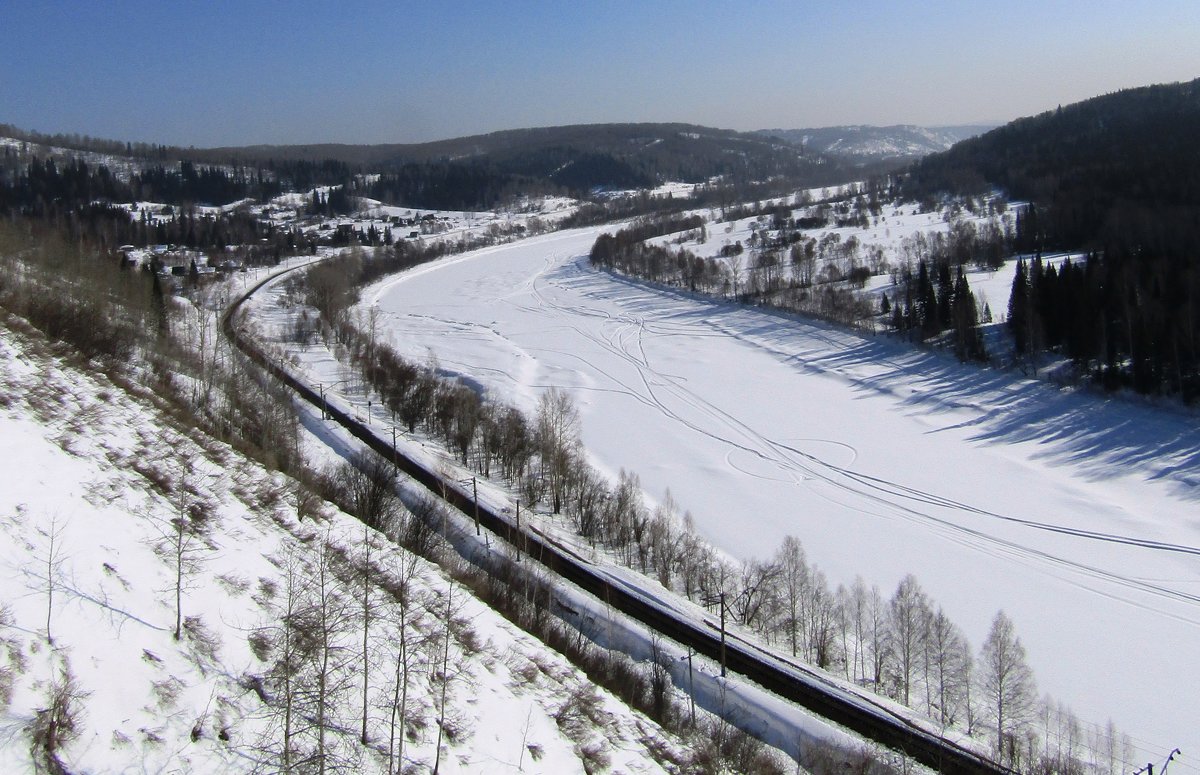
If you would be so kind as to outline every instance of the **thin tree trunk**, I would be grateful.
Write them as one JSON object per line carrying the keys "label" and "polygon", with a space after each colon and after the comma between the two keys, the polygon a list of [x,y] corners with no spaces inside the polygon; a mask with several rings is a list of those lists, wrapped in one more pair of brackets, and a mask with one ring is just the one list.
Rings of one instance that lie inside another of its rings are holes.
{"label": "thin tree trunk", "polygon": [[363,577],[362,605],[363,617],[362,664],[363,683],[362,688],[362,714],[361,741],[364,745],[368,744],[368,713],[369,669],[368,650],[371,607],[370,606],[370,541],[369,530],[364,522],[364,556],[362,573]]}
{"label": "thin tree trunk", "polygon": [[452,611],[451,602],[453,587],[453,583],[448,587],[445,628],[445,637],[441,679],[441,693],[439,712],[437,744],[435,751],[435,765],[433,771],[434,775],[438,775],[440,763],[441,744],[446,713],[446,698],[448,681],[448,656],[451,633],[450,624],[450,619]]}

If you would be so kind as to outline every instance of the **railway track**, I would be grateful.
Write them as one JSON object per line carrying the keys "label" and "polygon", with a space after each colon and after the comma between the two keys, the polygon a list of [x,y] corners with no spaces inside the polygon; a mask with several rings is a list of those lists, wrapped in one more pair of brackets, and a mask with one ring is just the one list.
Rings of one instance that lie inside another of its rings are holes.
{"label": "railway track", "polygon": [[[660,634],[715,661],[721,660],[722,638],[712,627],[685,618],[615,583],[586,562],[536,533],[520,530],[503,515],[476,501],[453,480],[447,480],[396,450],[350,414],[325,403],[319,393],[274,362],[234,323],[242,304],[264,285],[278,278],[278,274],[258,282],[229,306],[220,322],[224,333],[239,350],[313,406],[323,409],[326,416],[440,498],[472,518],[477,512],[479,525],[544,565],[547,569]],[[866,697],[848,691],[797,664],[789,662],[747,642],[726,637],[725,656],[727,669],[816,714],[939,772],[951,775],[1011,775],[1012,771],[920,726]]]}

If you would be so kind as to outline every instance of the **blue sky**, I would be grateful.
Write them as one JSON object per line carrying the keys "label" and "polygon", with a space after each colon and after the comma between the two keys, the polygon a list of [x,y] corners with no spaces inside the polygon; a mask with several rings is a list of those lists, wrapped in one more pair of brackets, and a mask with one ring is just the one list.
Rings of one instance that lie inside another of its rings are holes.
{"label": "blue sky", "polygon": [[570,3],[528,0],[437,2],[103,2],[0,0],[0,121],[29,129],[183,145],[330,142],[414,142],[520,127],[619,121],[680,121],[734,129],[791,128],[851,123],[947,124],[1007,120],[1121,88],[1200,77],[1200,3],[1195,0],[1041,0],[910,2],[906,0],[841,2],[618,0]]}

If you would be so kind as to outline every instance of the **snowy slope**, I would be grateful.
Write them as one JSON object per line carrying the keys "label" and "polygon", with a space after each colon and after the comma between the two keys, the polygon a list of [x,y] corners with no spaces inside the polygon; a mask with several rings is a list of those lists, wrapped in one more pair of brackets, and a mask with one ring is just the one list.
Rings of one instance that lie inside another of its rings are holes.
{"label": "snowy slope", "polygon": [[[10,669],[12,696],[0,709],[0,772],[32,772],[28,731],[52,686],[68,666],[78,686],[77,735],[59,754],[70,772],[232,772],[262,770],[265,751],[278,744],[278,718],[260,702],[253,685],[270,667],[251,646],[251,635],[275,632],[288,578],[312,577],[328,556],[358,557],[365,532],[360,524],[326,507],[322,519],[297,522],[288,482],[201,435],[165,419],[147,395],[132,396],[114,383],[47,354],[38,340],[0,329],[0,499],[0,574],[5,610],[0,632],[0,667]],[[626,772],[661,772],[657,758],[679,754],[670,736],[588,682],[580,672],[457,587],[450,602],[455,622],[448,654],[455,668],[448,692],[453,735],[442,754],[441,769],[448,772],[581,772],[601,761]],[[412,567],[409,637],[439,642],[450,583],[439,570],[375,538],[374,561],[392,584]],[[377,587],[381,608],[372,627],[371,735],[375,749],[388,749],[387,717],[399,626]],[[433,765],[437,691],[428,662],[440,650],[428,648],[418,660],[408,707],[413,718],[404,760],[421,770]],[[196,544],[183,592],[184,637],[175,641],[174,561],[163,545],[183,502],[204,512],[208,529]],[[349,730],[333,744],[358,772],[386,770],[385,754],[357,746],[359,668],[353,670],[354,681],[333,711]],[[595,697],[591,712],[579,719],[566,710],[572,697]],[[350,624],[341,636],[347,648],[359,642],[362,628]]]}
{"label": "snowy slope", "polygon": [[709,541],[739,557],[769,557],[786,534],[795,534],[834,584],[850,584],[857,573],[887,593],[910,571],[978,646],[996,609],[1004,609],[1016,623],[1042,690],[1066,702],[1091,723],[1113,718],[1149,759],[1173,746],[1198,747],[1189,699],[1200,692],[1200,677],[1181,660],[1200,645],[1200,599],[1196,595],[1200,526],[1194,518],[1200,473],[1200,444],[1193,416],[1068,392],[1001,373],[967,368],[934,354],[824,326],[652,290],[591,271],[583,258],[599,230],[581,230],[461,257],[384,282],[363,298],[379,305],[394,344],[418,361],[433,351],[442,369],[462,373],[496,394],[529,410],[540,391],[553,384],[573,392],[583,412],[584,442],[596,465],[613,473],[622,467],[635,470],[653,497],[670,490]]}
{"label": "snowy slope", "polygon": [[844,125],[830,127],[786,130],[760,130],[759,134],[781,138],[815,152],[862,162],[904,158],[917,158],[948,149],[957,142],[992,129],[991,125],[928,127],[909,125],[878,126],[860,125]]}

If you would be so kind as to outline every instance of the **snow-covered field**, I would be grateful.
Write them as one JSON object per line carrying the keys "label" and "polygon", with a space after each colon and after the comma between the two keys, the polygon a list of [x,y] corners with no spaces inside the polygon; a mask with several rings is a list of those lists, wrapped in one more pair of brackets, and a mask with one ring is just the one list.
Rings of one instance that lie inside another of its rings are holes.
{"label": "snow-covered field", "polygon": [[[531,411],[540,391],[554,384],[570,391],[582,409],[585,446],[601,470],[633,469],[652,498],[670,490],[706,538],[738,558],[770,557],[787,534],[795,535],[836,586],[861,576],[889,596],[902,576],[910,571],[978,647],[996,610],[1004,609],[1016,623],[1042,690],[1071,705],[1085,721],[1102,724],[1110,717],[1134,738],[1140,760],[1156,759],[1173,747],[1200,749],[1194,710],[1200,679],[1189,658],[1200,649],[1200,440],[1194,413],[1150,408],[1082,392],[1067,392],[1008,373],[963,367],[947,357],[817,324],[653,290],[589,270],[584,257],[599,229],[553,234],[442,261],[383,282],[364,295],[364,304],[378,304],[393,344],[417,360],[434,352],[440,365]],[[1185,759],[1172,767],[1192,772]]]}
{"label": "snow-covered field", "polygon": [[[854,238],[858,246],[854,260],[862,265],[871,265],[873,252],[878,251],[880,258],[895,267],[905,260],[903,242],[918,235],[948,234],[955,223],[970,224],[972,228],[980,229],[990,221],[1002,228],[1006,221],[1011,226],[1012,216],[988,214],[982,210],[978,213],[960,212],[948,218],[945,213],[937,211],[926,212],[913,202],[886,206],[879,216],[873,216],[868,227],[830,225],[825,227],[803,230],[804,238],[818,241],[833,240],[840,244]],[[727,221],[715,221],[706,225],[706,239],[684,241],[681,246],[699,257],[714,258],[725,248],[739,243],[749,250],[756,232],[765,231],[771,220],[765,216],[750,216]],[[830,189],[817,189],[805,192],[811,199],[822,200],[830,196]],[[803,217],[813,214],[816,208],[805,206],[792,209],[793,215]],[[677,235],[668,235],[649,242],[668,245],[677,239]],[[692,211],[711,220],[716,218],[719,210]],[[747,272],[753,263],[748,252],[741,268]],[[786,200],[768,200],[763,206],[791,204]],[[842,189],[832,189],[834,195],[841,193]]]}

